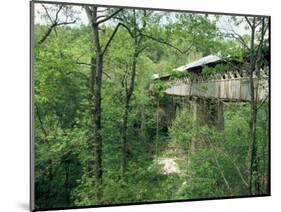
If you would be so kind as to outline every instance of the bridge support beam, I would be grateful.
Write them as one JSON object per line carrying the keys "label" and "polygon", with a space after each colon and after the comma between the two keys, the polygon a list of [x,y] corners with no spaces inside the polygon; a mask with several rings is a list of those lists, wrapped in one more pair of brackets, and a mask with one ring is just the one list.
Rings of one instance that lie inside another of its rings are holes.
{"label": "bridge support beam", "polygon": [[197,126],[202,126],[206,125],[210,127],[214,127],[220,130],[224,130],[224,114],[223,105],[222,101],[215,99],[195,98],[192,102],[193,117],[194,121],[199,125]]}

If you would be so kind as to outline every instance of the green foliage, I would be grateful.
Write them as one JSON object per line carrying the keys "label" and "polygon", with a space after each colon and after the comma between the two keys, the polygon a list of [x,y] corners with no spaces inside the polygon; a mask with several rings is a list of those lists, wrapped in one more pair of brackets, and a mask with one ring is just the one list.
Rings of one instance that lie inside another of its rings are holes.
{"label": "green foliage", "polygon": [[224,74],[228,72],[230,72],[234,69],[232,65],[228,63],[226,64],[219,64],[214,67],[212,67],[204,66],[202,70],[202,75],[208,77],[209,77],[216,74]]}
{"label": "green foliage", "polygon": [[[249,174],[249,168],[248,170],[249,160],[248,156],[250,144],[248,122],[250,108],[248,104],[232,104],[225,110],[225,127],[224,131],[219,131],[214,128],[210,128],[206,126],[198,126],[193,117],[193,114],[186,110],[181,111],[174,121],[169,131],[169,135],[171,140],[170,147],[184,150],[183,158],[187,158],[188,163],[183,166],[186,170],[187,174],[185,180],[187,182],[180,190],[181,195],[191,198],[201,198],[218,197],[228,195],[239,196],[248,194],[248,188],[244,181],[247,181]],[[267,136],[265,131],[258,127],[258,132],[259,138],[258,147],[261,158],[264,153],[264,146]],[[259,111],[264,116],[260,116],[258,122],[265,124],[266,111]],[[267,161],[259,164],[262,171],[267,165]],[[227,187],[226,180],[229,185]]]}
{"label": "green foliage", "polygon": [[159,97],[164,97],[165,95],[165,91],[168,87],[166,83],[159,80],[156,80],[151,86],[150,90],[152,95],[156,97],[156,98]]}

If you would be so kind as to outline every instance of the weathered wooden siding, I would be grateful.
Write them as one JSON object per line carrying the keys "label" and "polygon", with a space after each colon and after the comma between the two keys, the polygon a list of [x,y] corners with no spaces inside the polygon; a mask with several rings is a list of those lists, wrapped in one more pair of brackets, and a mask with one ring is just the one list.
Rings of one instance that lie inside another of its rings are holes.
{"label": "weathered wooden siding", "polygon": [[[220,77],[220,79],[214,79],[206,81],[202,80],[198,80],[192,82],[187,79],[183,79],[179,80],[173,84],[165,91],[168,95],[181,96],[193,96],[211,98],[217,98],[226,100],[231,101],[250,101],[251,97],[250,90],[250,81],[249,77],[242,77],[236,74],[237,75],[229,75]],[[258,101],[266,98],[268,94],[268,77],[263,74],[259,81],[256,76],[254,76],[255,90],[258,94]]]}

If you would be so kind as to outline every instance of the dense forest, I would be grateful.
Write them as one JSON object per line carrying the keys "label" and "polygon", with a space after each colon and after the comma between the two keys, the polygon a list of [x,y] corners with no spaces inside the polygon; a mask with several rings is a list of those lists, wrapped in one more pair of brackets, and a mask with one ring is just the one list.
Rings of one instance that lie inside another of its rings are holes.
{"label": "dense forest", "polygon": [[[257,85],[254,81],[254,76],[259,79],[261,69],[268,70],[269,32],[269,17],[241,16],[232,16],[208,14],[99,7],[93,6],[75,6],[35,3],[34,44],[34,100],[35,140],[35,208],[39,209],[143,202],[265,195],[269,194],[269,97],[259,100],[257,96]],[[223,74],[235,70],[247,70],[250,93],[250,101],[227,101],[220,99],[170,96],[164,91],[171,85],[160,78],[168,75],[171,81],[178,79],[184,74],[195,74],[174,71],[177,67],[187,64],[210,54],[219,55],[225,62],[214,67],[203,66],[201,75],[207,80],[212,74]],[[214,109],[219,103],[224,108],[215,115],[222,117],[219,124],[213,124]],[[201,108],[196,107],[196,103],[201,102]]]}

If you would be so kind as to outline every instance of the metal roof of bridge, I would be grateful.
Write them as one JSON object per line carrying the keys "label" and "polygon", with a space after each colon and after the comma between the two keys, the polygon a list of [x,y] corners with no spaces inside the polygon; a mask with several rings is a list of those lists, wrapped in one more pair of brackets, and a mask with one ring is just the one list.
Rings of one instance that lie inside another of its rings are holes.
{"label": "metal roof of bridge", "polygon": [[[209,55],[192,62],[174,69],[174,71],[179,71],[181,72],[191,70],[196,70],[204,65],[210,65],[218,63],[222,61],[222,60],[219,56],[213,55]],[[163,80],[167,80],[170,78],[170,74],[162,75],[164,76],[159,76],[159,74],[153,74],[152,79],[154,80],[159,79]]]}
{"label": "metal roof of bridge", "polygon": [[218,62],[221,61],[221,58],[215,55],[209,55],[207,56],[206,56],[200,59],[185,65],[179,67],[174,70],[178,71],[184,71],[205,65]]}

